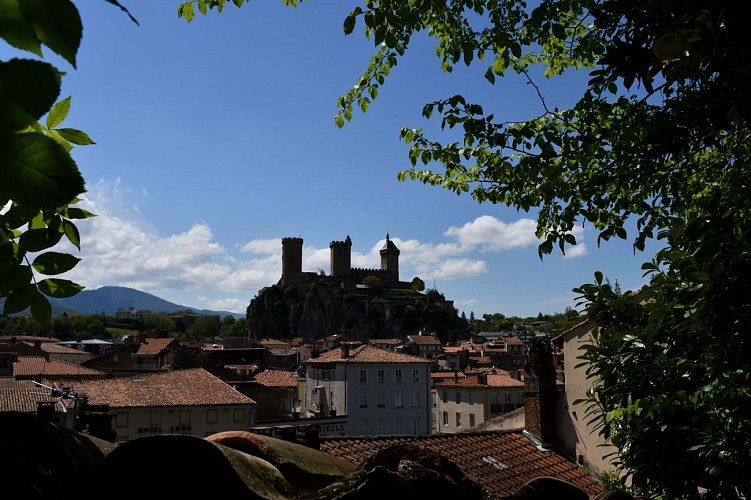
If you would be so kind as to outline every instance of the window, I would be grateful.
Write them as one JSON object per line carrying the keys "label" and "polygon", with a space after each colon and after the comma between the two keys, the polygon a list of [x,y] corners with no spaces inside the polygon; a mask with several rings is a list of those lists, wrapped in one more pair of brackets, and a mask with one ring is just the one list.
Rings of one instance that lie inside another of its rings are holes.
{"label": "window", "polygon": [[396,369],[395,372],[395,380],[397,383],[401,383],[402,381],[402,370],[400,369]]}
{"label": "window", "polygon": [[472,414],[469,414],[469,425],[470,427],[474,427],[476,424],[475,414],[474,413],[470,413]]}
{"label": "window", "polygon": [[507,403],[511,403],[511,393],[507,391],[506,391],[504,395],[504,402]]}
{"label": "window", "polygon": [[413,433],[416,434],[420,434],[421,431],[420,426],[420,418],[418,417],[414,417],[413,420]]}
{"label": "window", "polygon": [[413,369],[412,372],[412,381],[415,382],[419,382],[420,380],[419,374],[419,370],[417,369]]}
{"label": "window", "polygon": [[524,396],[523,392],[519,392],[518,395],[518,404],[523,405],[524,403]]}
{"label": "window", "polygon": [[359,407],[362,408],[367,408],[367,391],[360,391],[359,394]]}
{"label": "window", "polygon": [[359,427],[359,434],[362,435],[368,435],[369,431],[368,430],[368,419],[364,418],[363,419],[359,419],[358,423]]}
{"label": "window", "polygon": [[474,404],[473,397],[473,391],[468,391],[468,404]]}
{"label": "window", "polygon": [[361,383],[363,383],[367,382],[367,370],[365,369],[361,369],[359,372],[359,379]]}
{"label": "window", "polygon": [[455,415],[456,427],[461,427],[461,414],[460,412],[456,412]]}
{"label": "window", "polygon": [[419,390],[416,390],[412,391],[412,406],[415,407],[420,407],[421,405],[421,395]]}
{"label": "window", "polygon": [[377,394],[377,407],[381,408],[385,408],[385,392],[383,391],[378,391]]}
{"label": "window", "polygon": [[447,426],[449,422],[449,418],[448,413],[447,411],[443,411],[442,414],[443,425]]}
{"label": "window", "polygon": [[234,423],[244,423],[245,419],[245,413],[243,409],[236,409],[235,408],[233,417]]}
{"label": "window", "polygon": [[116,421],[115,426],[118,427],[127,427],[128,425],[129,417],[128,419],[129,415],[127,412],[117,412],[116,415]]}
{"label": "window", "polygon": [[333,370],[327,369],[321,369],[320,371],[319,369],[320,375],[320,379],[323,380],[332,380],[332,374]]}
{"label": "window", "polygon": [[206,416],[206,420],[207,424],[216,424],[218,421],[218,411],[215,409],[208,409],[207,412]]}
{"label": "window", "polygon": [[385,418],[379,418],[376,420],[377,432],[378,435],[382,435],[386,434],[385,425],[386,427],[386,422]]}
{"label": "window", "polygon": [[395,408],[401,408],[403,407],[402,398],[402,391],[395,391],[394,396],[394,404]]}
{"label": "window", "polygon": [[461,391],[456,390],[456,403],[461,403]]}
{"label": "window", "polygon": [[401,418],[395,418],[394,422],[395,426],[395,434],[403,434],[404,431],[403,426],[403,419]]}
{"label": "window", "polygon": [[385,370],[381,369],[378,369],[377,372],[377,377],[378,383],[384,383],[385,381]]}
{"label": "window", "polygon": [[149,412],[150,416],[150,424],[152,427],[159,426],[162,424],[162,412],[160,411],[151,411]]}
{"label": "window", "polygon": [[443,396],[442,395],[443,401],[443,402],[447,402],[448,400],[448,392],[447,390],[443,390],[442,392]]}
{"label": "window", "polygon": [[179,424],[182,425],[190,425],[191,421],[191,412],[188,410],[179,410]]}
{"label": "window", "polygon": [[497,406],[498,404],[498,397],[497,393],[492,393],[491,396],[491,405],[493,406]]}

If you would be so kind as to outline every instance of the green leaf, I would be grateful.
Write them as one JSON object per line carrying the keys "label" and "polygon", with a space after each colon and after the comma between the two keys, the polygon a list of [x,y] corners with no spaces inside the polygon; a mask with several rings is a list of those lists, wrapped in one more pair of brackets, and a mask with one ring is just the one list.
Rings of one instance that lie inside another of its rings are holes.
{"label": "green leaf", "polygon": [[94,217],[96,217],[96,215],[84,209],[73,207],[68,207],[61,211],[61,214],[65,217],[69,219],[84,219]]}
{"label": "green leaf", "polygon": [[55,245],[60,241],[62,234],[56,231],[45,228],[41,229],[34,229],[28,230],[22,234],[19,239],[19,244],[26,252],[36,252],[45,250]]}
{"label": "green leaf", "polygon": [[69,142],[79,145],[90,145],[97,144],[84,132],[76,129],[70,128],[61,128],[55,130],[62,138]]}
{"label": "green leaf", "polygon": [[78,10],[70,0],[25,0],[20,4],[24,17],[32,21],[37,36],[39,40],[70,63],[74,67],[76,67],[76,57],[82,36],[83,28]]}
{"label": "green leaf", "polygon": [[18,228],[28,223],[39,214],[39,210],[36,208],[25,206],[14,203],[2,217],[2,222],[7,228],[14,229]]}
{"label": "green leaf", "polygon": [[2,0],[0,7],[0,36],[8,43],[14,47],[31,52],[40,57],[44,56],[41,49],[41,44],[36,34],[32,22],[23,15],[18,0]]}
{"label": "green leaf", "polygon": [[343,26],[343,28],[345,35],[351,34],[354,30],[356,23],[356,13],[352,11],[345,19]]}
{"label": "green leaf", "polygon": [[53,209],[67,204],[77,196],[85,191],[83,179],[76,165],[68,153],[54,140],[36,133],[26,134],[0,134],[0,162],[3,166],[4,194],[20,204],[35,207]]}
{"label": "green leaf", "polygon": [[53,66],[45,62],[23,59],[13,59],[6,62],[0,62],[0,117],[0,132],[20,131],[35,124],[44,114],[48,112],[56,100],[60,90],[60,84],[57,72]]}
{"label": "green leaf", "polygon": [[13,314],[22,311],[30,306],[34,297],[38,292],[36,287],[30,283],[22,286],[15,287],[8,295],[5,301],[3,310],[4,314]]}
{"label": "green leaf", "polygon": [[194,8],[191,2],[184,2],[178,6],[178,18],[183,18],[189,23],[193,21],[195,17],[195,13]]}
{"label": "green leaf", "polygon": [[50,129],[54,128],[64,121],[68,114],[70,109],[71,96],[69,96],[57,102],[52,108],[48,114],[46,120],[46,127]]}
{"label": "green leaf", "polygon": [[39,272],[46,275],[55,275],[64,273],[74,268],[81,259],[65,253],[53,252],[45,252],[35,257],[32,263],[32,267]]}
{"label": "green leaf", "polygon": [[21,260],[16,255],[14,260],[16,265],[2,275],[2,279],[0,279],[0,296],[6,296],[14,289],[31,283],[33,276],[30,266],[20,265]]}
{"label": "green leaf", "polygon": [[54,278],[49,278],[40,281],[38,285],[40,289],[45,295],[56,298],[66,298],[74,296],[81,291],[84,287],[69,280]]}
{"label": "green leaf", "polygon": [[48,299],[40,293],[36,293],[32,298],[30,309],[32,316],[42,327],[46,327],[49,323],[52,313],[52,309]]}
{"label": "green leaf", "polygon": [[72,244],[80,251],[80,236],[79,232],[77,228],[74,224],[69,221],[64,219],[62,222],[64,234],[70,242]]}

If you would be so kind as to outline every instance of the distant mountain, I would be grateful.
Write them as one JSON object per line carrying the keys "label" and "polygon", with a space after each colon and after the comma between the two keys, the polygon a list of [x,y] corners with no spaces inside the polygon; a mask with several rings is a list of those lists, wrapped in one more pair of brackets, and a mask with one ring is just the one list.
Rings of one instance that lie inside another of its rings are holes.
{"label": "distant mountain", "polygon": [[111,286],[106,286],[93,290],[84,290],[72,297],[64,299],[49,299],[53,309],[53,315],[57,316],[65,312],[69,315],[77,314],[90,315],[104,313],[114,315],[118,309],[126,309],[130,308],[148,310],[154,313],[162,313],[167,314],[179,311],[190,310],[199,315],[218,315],[222,317],[229,315],[237,319],[244,318],[244,314],[240,314],[226,311],[215,311],[203,309],[198,309],[187,306],[175,304],[151,294],[127,287]]}

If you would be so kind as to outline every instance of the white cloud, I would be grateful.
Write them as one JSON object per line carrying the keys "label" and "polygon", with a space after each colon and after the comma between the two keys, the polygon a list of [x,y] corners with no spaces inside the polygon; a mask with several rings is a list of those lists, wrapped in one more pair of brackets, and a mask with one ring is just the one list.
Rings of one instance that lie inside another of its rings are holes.
{"label": "white cloud", "polygon": [[480,247],[480,251],[500,251],[531,246],[540,243],[535,235],[537,224],[535,220],[526,218],[520,219],[512,223],[506,223],[491,216],[485,215],[477,218],[461,227],[452,226],[443,235],[457,238],[461,246]]}
{"label": "white cloud", "polygon": [[580,257],[587,255],[588,251],[586,244],[581,243],[566,249],[566,253],[563,257],[564,259],[568,259]]}

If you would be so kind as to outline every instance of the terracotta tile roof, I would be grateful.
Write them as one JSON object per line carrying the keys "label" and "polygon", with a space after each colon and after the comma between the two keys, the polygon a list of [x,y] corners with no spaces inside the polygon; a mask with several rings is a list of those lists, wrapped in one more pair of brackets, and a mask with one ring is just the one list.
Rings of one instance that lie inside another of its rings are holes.
{"label": "terracotta tile roof", "polygon": [[328,351],[315,358],[305,361],[309,363],[327,362],[325,363],[338,362],[367,363],[431,363],[431,361],[418,357],[401,353],[393,352],[366,345],[351,350],[347,358],[342,359],[342,349],[339,348]]}
{"label": "terracotta tile roof", "polygon": [[48,342],[40,343],[40,349],[47,353],[56,354],[90,354],[85,351],[70,347],[66,345]]}
{"label": "terracotta tile roof", "polygon": [[524,382],[513,378],[507,374],[487,374],[487,384],[481,384],[479,380],[478,376],[471,376],[463,378],[460,376],[455,380],[452,378],[434,382],[436,387],[483,387],[487,386],[492,387],[524,387]]}
{"label": "terracotta tile roof", "polygon": [[464,350],[464,347],[460,346],[443,346],[442,350],[443,349],[444,353],[449,354],[456,354]]}
{"label": "terracotta tile roof", "polygon": [[282,370],[266,370],[255,375],[254,380],[265,386],[272,387],[297,387],[298,383],[298,378],[295,372],[291,372]]}
{"label": "terracotta tile roof", "polygon": [[[53,403],[57,411],[64,410],[59,406],[64,404],[68,408],[72,400],[64,400],[52,397],[49,390],[34,384],[32,380],[17,380],[11,377],[0,377],[0,412],[13,411],[17,411],[27,413],[37,413],[37,403],[42,402]],[[52,387],[56,383],[43,379],[43,383]]]}
{"label": "terracotta tile roof", "polygon": [[80,393],[87,393],[90,404],[109,404],[111,408],[132,407],[165,406],[233,405],[241,405],[254,404],[255,402],[204,369],[198,368],[153,374],[149,374],[133,377],[106,379],[77,382],[73,388]]}
{"label": "terracotta tile roof", "polygon": [[395,346],[401,344],[402,341],[399,339],[390,339],[386,338],[382,339],[376,339],[372,338],[368,341],[370,345],[393,345]]}
{"label": "terracotta tile roof", "polygon": [[150,338],[141,343],[137,352],[135,353],[141,355],[158,354],[164,350],[173,343],[178,343],[176,339],[172,338]]}
{"label": "terracotta tile roof", "polygon": [[276,339],[262,339],[258,341],[259,346],[260,345],[267,348],[290,348],[290,342],[288,342]]}
{"label": "terracotta tile roof", "polygon": [[88,377],[102,377],[106,375],[104,371],[83,367],[75,364],[52,359],[48,361],[45,357],[37,356],[19,356],[17,361],[13,361],[13,376],[17,378],[31,378],[39,376],[47,378],[65,378]]}
{"label": "terracotta tile roof", "polygon": [[447,371],[442,372],[431,372],[431,379],[436,380],[453,379],[455,375],[459,378],[464,378],[467,376],[461,372]]}
{"label": "terracotta tile roof", "polygon": [[510,498],[521,486],[530,480],[542,476],[551,476],[571,483],[583,489],[591,496],[604,491],[603,487],[584,469],[554,451],[541,451],[519,431],[488,431],[486,432],[405,436],[355,437],[345,437],[322,439],[320,445],[321,450],[359,467],[373,454],[393,444],[406,444],[435,451],[455,463],[466,474],[476,479],[482,486],[488,499]]}
{"label": "terracotta tile roof", "polygon": [[408,340],[417,345],[441,345],[440,341],[434,337],[430,335],[408,335]]}

